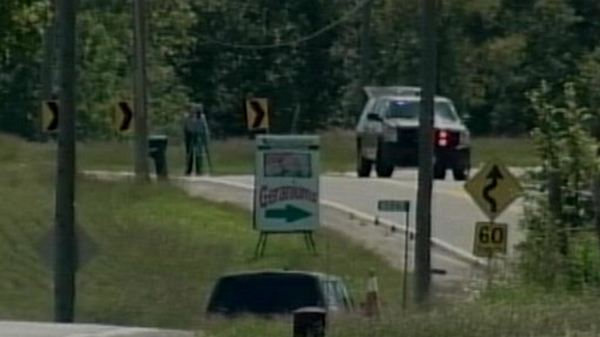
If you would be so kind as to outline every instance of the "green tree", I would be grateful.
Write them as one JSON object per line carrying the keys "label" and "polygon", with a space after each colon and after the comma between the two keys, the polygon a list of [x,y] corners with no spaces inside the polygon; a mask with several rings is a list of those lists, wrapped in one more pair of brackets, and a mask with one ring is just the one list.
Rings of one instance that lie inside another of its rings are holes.
{"label": "green tree", "polygon": [[212,122],[221,134],[240,134],[245,128],[242,112],[243,100],[248,96],[268,96],[273,102],[272,130],[276,132],[288,132],[294,123],[294,116],[297,116],[296,124],[298,131],[311,130],[325,125],[335,109],[341,84],[337,65],[342,63],[332,57],[333,44],[337,35],[331,31],[290,46],[287,42],[298,40],[323,27],[335,18],[335,7],[325,0],[300,1],[235,1],[223,2],[203,1],[197,2],[194,10],[199,20],[191,33],[198,38],[194,46],[180,57],[182,66],[179,70],[194,98],[207,104]]}
{"label": "green tree", "polygon": [[[131,29],[132,15],[130,2],[88,2],[80,10],[79,30],[80,70],[80,102],[79,129],[81,137],[105,138],[115,136],[111,124],[112,115],[118,101],[132,98],[132,39],[133,33]],[[188,92],[175,73],[174,56],[178,50],[185,49],[194,38],[187,33],[195,18],[187,0],[164,2],[153,2],[150,10],[148,56],[149,114],[151,130],[170,133],[178,132],[179,121],[188,101]]]}
{"label": "green tree", "polygon": [[[522,258],[525,276],[530,280],[549,286],[566,286],[578,288],[591,279],[579,276],[597,272],[597,265],[589,264],[586,259],[591,249],[595,251],[594,247],[589,247],[586,240],[582,241],[575,230],[591,226],[591,222],[585,215],[585,208],[580,199],[581,191],[589,187],[598,170],[596,155],[597,147],[586,126],[590,117],[588,109],[580,106],[574,84],[567,83],[559,97],[553,94],[549,86],[544,83],[540,89],[533,92],[530,96],[532,107],[536,114],[536,127],[533,134],[542,163],[541,182],[545,187],[544,193],[529,195],[523,222],[528,236],[522,246],[523,251]],[[597,281],[600,275],[596,275],[592,278]]]}
{"label": "green tree", "polygon": [[582,60],[579,64],[578,83],[587,106],[589,106],[592,118],[592,122],[590,126],[593,134],[597,140],[600,140],[600,92],[596,89],[600,87],[600,47],[597,47],[596,49],[584,56]]}
{"label": "green tree", "polygon": [[41,40],[41,31],[49,18],[45,2],[39,1],[27,1],[8,0],[0,2],[0,131],[9,132],[31,137],[35,131],[34,117],[39,110],[37,95],[39,76],[39,67]]}

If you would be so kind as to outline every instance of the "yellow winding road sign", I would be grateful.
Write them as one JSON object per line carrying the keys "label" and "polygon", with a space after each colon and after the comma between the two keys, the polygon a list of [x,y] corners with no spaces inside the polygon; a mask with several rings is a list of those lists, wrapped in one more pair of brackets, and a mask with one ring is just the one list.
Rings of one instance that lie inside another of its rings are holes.
{"label": "yellow winding road sign", "polygon": [[518,179],[503,165],[497,162],[489,162],[474,176],[464,185],[465,189],[479,207],[487,216],[491,221],[497,217],[521,195],[522,189]]}

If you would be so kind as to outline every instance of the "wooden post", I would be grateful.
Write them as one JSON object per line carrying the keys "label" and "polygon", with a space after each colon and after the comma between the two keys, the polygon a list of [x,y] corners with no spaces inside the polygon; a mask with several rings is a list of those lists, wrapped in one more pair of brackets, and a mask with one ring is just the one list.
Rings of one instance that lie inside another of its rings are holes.
{"label": "wooden post", "polygon": [[417,304],[424,304],[429,300],[431,277],[431,253],[430,249],[431,231],[431,207],[433,180],[433,133],[434,101],[437,71],[436,66],[436,0],[422,0],[422,69],[421,112],[419,118],[420,127],[419,142],[419,164],[416,223],[415,276],[415,300]]}
{"label": "wooden post", "polygon": [[[43,40],[43,46],[44,50],[41,68],[41,94],[39,107],[41,108],[43,101],[52,99],[55,82],[55,64],[56,44],[57,18],[55,7],[55,0],[51,0],[47,14],[50,18],[46,25]],[[43,120],[41,110],[40,112],[35,120],[35,138],[39,141],[45,141],[47,138],[43,131]]]}
{"label": "wooden post", "polygon": [[146,0],[134,0],[134,46],[135,64],[134,87],[134,137],[135,141],[134,160],[134,166],[136,181],[141,182],[149,181],[148,157],[148,138],[147,115],[146,68],[146,13]]}
{"label": "wooden post", "polygon": [[[365,102],[365,95],[362,89],[368,84],[370,75],[370,69],[372,53],[371,34],[371,24],[372,0],[368,0],[363,6],[362,11],[360,39],[360,75],[356,90],[355,102],[357,111],[360,111]],[[353,109],[348,109],[348,114],[345,122],[349,126],[353,127],[356,121],[354,120],[355,114],[352,113]]]}
{"label": "wooden post", "polygon": [[55,249],[56,253],[54,273],[55,321],[60,322],[70,322],[74,321],[76,255],[75,216],[75,143],[75,89],[76,73],[75,44],[76,0],[59,0],[57,10],[60,35],[59,44],[59,77],[60,91],[59,95],[60,105],[60,111],[58,141],[55,217]]}

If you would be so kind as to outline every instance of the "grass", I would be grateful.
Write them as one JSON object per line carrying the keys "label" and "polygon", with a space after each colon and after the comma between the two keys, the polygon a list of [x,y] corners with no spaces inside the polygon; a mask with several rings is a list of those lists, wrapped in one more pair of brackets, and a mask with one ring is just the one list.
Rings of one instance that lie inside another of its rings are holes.
{"label": "grass", "polygon": [[[301,238],[291,237],[272,240],[264,260],[249,261],[257,236],[250,228],[248,213],[232,206],[188,197],[179,190],[163,184],[140,186],[129,183],[105,183],[79,177],[77,196],[78,225],[94,243],[84,248],[95,253],[81,268],[78,275],[77,321],[202,330],[206,336],[232,337],[253,336],[270,337],[291,336],[291,318],[264,320],[246,317],[238,320],[206,320],[202,313],[209,290],[217,276],[227,272],[249,269],[284,267],[325,271],[343,276],[359,303],[364,294],[366,272],[373,266],[378,272],[384,305],[382,318],[371,320],[356,314],[330,318],[328,337],[459,336],[463,337],[554,336],[597,336],[600,332],[597,314],[600,310],[597,292],[588,296],[561,294],[543,289],[531,289],[518,283],[500,285],[484,293],[480,299],[465,303],[436,305],[426,312],[399,310],[401,273],[392,269],[368,251],[347,242],[333,232],[320,230],[317,240],[322,254],[316,257],[305,252]],[[52,225],[53,203],[53,153],[51,146],[26,143],[0,134],[0,271],[0,319],[50,320],[52,310],[52,275],[47,265],[42,242]]]}
{"label": "grass", "polygon": [[[330,320],[327,335],[331,337],[361,337],[365,336],[382,337],[436,337],[441,336],[464,337],[509,337],[532,336],[554,337],[581,336],[598,336],[600,330],[597,319],[597,313],[600,307],[597,299],[570,298],[561,300],[559,304],[551,300],[537,300],[517,306],[482,303],[435,308],[427,312],[398,313],[374,320],[359,316],[338,317]],[[228,325],[226,322],[215,322],[208,328],[209,336],[230,337],[252,336],[271,337],[290,336],[291,319],[281,319],[277,321],[269,321],[247,318]]]}
{"label": "grass", "polygon": [[[530,288],[522,285],[501,286],[474,302],[451,305],[435,305],[427,311],[388,311],[375,320],[358,315],[341,316],[330,318],[327,336],[334,337],[361,337],[365,336],[382,337],[435,337],[442,336],[465,337],[479,337],[484,336],[495,337],[540,336],[546,337],[589,336],[599,336],[600,328],[597,315],[600,305],[597,294],[587,295],[549,294],[547,290]],[[285,336],[290,334],[291,318],[267,321],[248,317],[233,324],[226,321],[214,321],[207,325],[209,336],[230,337],[252,336],[271,337]]]}
{"label": "grass", "polygon": [[[258,235],[251,228],[249,213],[231,205],[190,198],[177,188],[162,184],[141,186],[126,182],[114,183],[100,182],[79,177],[77,193],[77,224],[89,239],[82,250],[95,253],[82,267],[78,275],[77,321],[190,329],[204,328],[208,324],[203,317],[205,302],[214,281],[223,273],[251,269],[284,268],[322,271],[343,276],[359,303],[363,295],[365,279],[370,268],[377,269],[383,294],[393,307],[400,300],[402,274],[365,249],[350,243],[334,233],[324,230],[319,231],[316,239],[320,254],[315,256],[306,250],[300,236],[271,238],[265,259],[250,261]],[[49,320],[52,316],[52,275],[46,261],[43,241],[52,227],[53,209],[53,168],[51,147],[31,144],[0,135],[0,271],[0,319]]]}
{"label": "grass", "polygon": [[[132,170],[133,166],[133,145],[131,141],[123,141],[121,142],[88,142],[80,144],[78,148],[78,157],[82,168],[106,170]],[[211,160],[216,174],[238,174],[251,172],[254,164],[253,149],[253,143],[247,139],[233,139],[214,142],[211,147]],[[185,167],[185,152],[183,144],[172,140],[168,146],[167,153],[168,169],[171,174],[179,175],[183,174]]]}
{"label": "grass", "polygon": [[[534,166],[538,164],[531,139],[525,138],[474,138],[472,148],[473,166],[479,166],[484,162],[495,158],[499,159],[507,165],[523,167]],[[247,138],[235,138],[227,140],[213,142],[211,149],[214,170],[213,174],[247,174],[252,172],[254,165],[254,146],[253,141]],[[113,143],[103,143],[91,142],[82,144],[79,148],[79,157],[83,167],[96,169],[131,170],[133,166],[132,155],[132,146],[129,142]],[[322,150],[321,148],[322,170],[328,172],[346,172],[355,170],[355,141],[353,132],[340,130],[332,130],[321,135]],[[167,152],[170,172],[174,174],[181,174],[184,169],[184,150],[181,144],[172,141]]]}
{"label": "grass", "polygon": [[528,167],[540,165],[539,159],[536,155],[533,140],[529,138],[496,138],[487,137],[483,138],[474,138],[472,152],[474,165],[479,165],[492,159],[499,159],[508,166],[521,167]]}

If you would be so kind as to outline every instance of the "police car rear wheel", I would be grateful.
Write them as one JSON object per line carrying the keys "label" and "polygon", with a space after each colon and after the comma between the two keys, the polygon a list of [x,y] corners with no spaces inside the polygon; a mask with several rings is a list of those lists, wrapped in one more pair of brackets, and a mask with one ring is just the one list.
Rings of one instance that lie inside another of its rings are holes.
{"label": "police car rear wheel", "polygon": [[394,165],[392,164],[387,160],[386,160],[385,156],[379,156],[377,160],[376,167],[376,172],[378,177],[383,178],[388,178],[392,176],[394,169]]}
{"label": "police car rear wheel", "polygon": [[368,177],[370,176],[373,164],[373,161],[365,158],[363,157],[362,152],[361,140],[357,138],[357,142],[356,153],[357,154],[356,161],[357,167],[356,165],[357,175],[359,177]]}
{"label": "police car rear wheel", "polygon": [[358,177],[368,177],[370,176],[373,164],[370,160],[363,158],[360,154],[357,160],[357,173]]}
{"label": "police car rear wheel", "polygon": [[446,175],[446,164],[441,161],[436,161],[433,168],[434,179],[439,180],[444,180]]}
{"label": "police car rear wheel", "polygon": [[379,142],[377,150],[377,155],[375,168],[377,176],[381,178],[388,178],[392,176],[394,169],[394,165],[391,161],[389,157],[389,153],[385,151],[383,144]]}
{"label": "police car rear wheel", "polygon": [[381,178],[388,178],[392,176],[394,168],[393,166],[386,163],[378,163],[376,166],[377,176]]}
{"label": "police car rear wheel", "polygon": [[456,157],[454,165],[452,169],[453,178],[457,181],[465,181],[469,177],[470,169],[470,152],[467,150]]}

